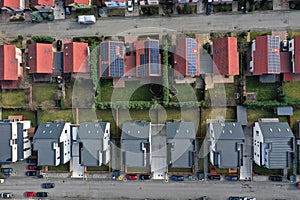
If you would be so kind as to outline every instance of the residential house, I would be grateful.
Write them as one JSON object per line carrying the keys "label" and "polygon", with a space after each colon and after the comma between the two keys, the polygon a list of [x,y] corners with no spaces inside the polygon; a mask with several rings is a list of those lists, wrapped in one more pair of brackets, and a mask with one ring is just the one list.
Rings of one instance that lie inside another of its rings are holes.
{"label": "residential house", "polygon": [[0,8],[5,8],[12,9],[14,11],[21,11],[25,9],[25,0],[0,0]]}
{"label": "residential house", "polygon": [[70,159],[71,151],[71,144],[70,127],[71,123],[65,122],[51,122],[49,123],[44,123],[40,124],[37,130],[33,139],[33,146],[35,151],[37,151],[37,155],[38,161],[37,166],[56,166],[67,163]]}
{"label": "residential house", "polygon": [[174,56],[174,63],[175,75],[178,76],[199,76],[200,74],[200,49],[199,42],[197,39],[189,38],[182,38],[176,40],[176,53]]}
{"label": "residential house", "polygon": [[18,78],[23,76],[22,58],[22,54],[21,50],[14,45],[1,45],[0,48],[0,76],[1,88],[4,89],[9,89],[18,88]]}
{"label": "residential house", "polygon": [[193,122],[167,122],[166,124],[167,142],[167,150],[168,164],[170,164],[172,168],[192,168],[194,164],[194,158],[196,150],[195,141],[196,143],[196,137],[195,128]]}
{"label": "residential house", "polygon": [[125,172],[150,172],[151,160],[151,122],[124,122],[122,127],[121,144],[122,162],[121,162]]}
{"label": "residential house", "polygon": [[87,43],[79,42],[73,42],[69,43],[65,43],[64,46],[64,73],[86,73],[90,72],[88,64],[89,52],[89,48]]}
{"label": "residential house", "polygon": [[221,75],[239,75],[239,55],[237,47],[237,38],[235,37],[226,37],[224,38],[218,38],[213,40],[213,60],[215,64],[214,73],[214,74]]}
{"label": "residential house", "polygon": [[37,43],[33,43],[28,46],[28,61],[29,73],[36,77],[38,80],[38,76],[43,77],[45,77],[45,80],[48,81],[51,79],[51,75],[53,72],[53,61],[52,44]]}
{"label": "residential house", "polygon": [[260,36],[256,37],[256,39],[252,41],[252,46],[251,55],[252,59],[250,62],[250,70],[254,72],[252,73],[255,75],[272,74],[280,74],[280,40],[279,36],[274,36],[267,35],[263,36]]}
{"label": "residential house", "polygon": [[54,4],[55,0],[32,0],[30,1],[31,5],[30,7],[41,6],[45,6],[54,7]]}
{"label": "residential house", "polygon": [[79,147],[81,147],[80,154],[80,160],[81,165],[86,166],[100,166],[103,164],[107,165],[110,160],[110,123],[106,122],[85,122],[80,124],[77,141],[79,142]]}
{"label": "residential house", "polygon": [[153,76],[161,76],[161,70],[159,48],[159,40],[147,39],[148,40],[144,40],[135,42],[136,62],[136,76],[138,77]]}
{"label": "residential house", "polygon": [[300,36],[294,36],[294,39],[291,39],[289,42],[289,50],[292,54],[291,58],[292,64],[292,73],[297,74],[299,74],[300,72]]}
{"label": "residential house", "polygon": [[286,169],[290,167],[291,159],[291,155],[294,151],[295,139],[293,134],[287,122],[255,122],[255,125],[253,129],[254,158],[254,162],[259,166],[263,166],[270,169]]}
{"label": "residential house", "polygon": [[107,77],[105,78],[113,77],[111,78],[118,77],[123,77],[124,75],[124,63],[125,49],[124,42],[118,41],[105,41],[100,44],[99,66],[99,77]]}
{"label": "residential house", "polygon": [[90,0],[65,0],[65,4],[66,6],[75,5],[90,5],[91,1],[90,3]]}
{"label": "residential house", "polygon": [[210,128],[208,129],[211,143],[210,146],[210,160],[211,164],[220,168],[238,168],[243,165],[242,161],[243,157],[243,146],[245,142],[245,138],[241,123],[239,122],[210,122],[208,126]]}
{"label": "residential house", "polygon": [[15,162],[21,160],[23,160],[31,156],[31,143],[28,136],[28,130],[31,126],[31,122],[29,121],[6,120],[2,120],[4,121],[0,121],[0,153],[0,163],[8,163]]}

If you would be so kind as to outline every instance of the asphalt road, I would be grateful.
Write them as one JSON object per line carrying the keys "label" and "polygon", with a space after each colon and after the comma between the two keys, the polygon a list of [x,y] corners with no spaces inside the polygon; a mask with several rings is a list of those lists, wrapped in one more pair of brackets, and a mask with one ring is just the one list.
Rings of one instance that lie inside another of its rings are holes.
{"label": "asphalt road", "polygon": [[148,18],[136,17],[120,18],[114,19],[110,18],[98,20],[96,24],[92,25],[81,25],[77,24],[76,19],[70,20],[58,20],[53,22],[36,24],[13,22],[0,24],[0,31],[1,37],[15,37],[20,34],[24,36],[39,35],[46,35],[60,37],[82,36],[101,35],[119,35],[138,34],[184,32],[182,33],[193,32],[201,33],[216,32],[243,31],[252,30],[281,30],[300,29],[300,25],[299,21],[300,17],[300,12],[294,11],[271,11],[267,12],[256,12],[248,14],[235,13],[231,14],[217,14],[209,16],[203,15],[189,15],[169,17],[146,17]]}
{"label": "asphalt road", "polygon": [[148,198],[159,199],[194,199],[204,195],[209,196],[210,199],[217,200],[228,199],[228,197],[232,195],[243,196],[255,196],[259,200],[264,199],[268,200],[275,199],[299,200],[299,190],[296,189],[295,184],[283,183],[257,182],[239,182],[235,183],[222,181],[218,182],[209,181],[205,182],[196,181],[174,182],[164,183],[151,181],[147,182],[135,181],[120,182],[116,181],[107,181],[96,179],[85,180],[69,179],[50,179],[46,182],[54,182],[56,186],[54,189],[42,189],[40,184],[46,180],[39,180],[41,179],[27,177],[23,178],[14,178],[10,177],[5,183],[0,185],[0,192],[13,192],[15,199],[26,199],[23,195],[25,191],[45,191],[49,192],[49,199],[65,199],[67,198],[80,200],[81,199],[144,199]]}

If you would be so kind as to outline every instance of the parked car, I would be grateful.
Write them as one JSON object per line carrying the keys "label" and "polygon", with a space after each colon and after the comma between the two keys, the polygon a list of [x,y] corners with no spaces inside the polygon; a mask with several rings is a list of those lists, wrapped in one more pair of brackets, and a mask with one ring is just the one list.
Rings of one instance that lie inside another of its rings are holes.
{"label": "parked car", "polygon": [[2,173],[9,174],[13,172],[13,169],[11,168],[2,168],[1,171]]}
{"label": "parked car", "polygon": [[205,174],[202,172],[197,172],[197,176],[198,180],[204,180],[205,178]]}
{"label": "parked car", "polygon": [[27,176],[36,176],[37,174],[37,172],[35,171],[28,171],[24,174]]}
{"label": "parked car", "polygon": [[37,170],[39,168],[35,165],[27,165],[26,168],[28,170]]}
{"label": "parked car", "polygon": [[43,188],[47,189],[52,188],[56,187],[55,186],[55,184],[53,183],[42,183],[41,187],[42,185],[42,189]]}
{"label": "parked car", "polygon": [[150,180],[151,178],[151,176],[149,175],[145,175],[143,174],[139,176],[140,180]]}
{"label": "parked car", "polygon": [[209,175],[206,177],[210,180],[220,180],[221,179],[220,175]]}
{"label": "parked car", "polygon": [[137,175],[131,174],[126,174],[126,179],[129,180],[137,180]]}
{"label": "parked car", "polygon": [[238,181],[238,176],[227,175],[226,177],[225,175],[225,180],[230,181]]}
{"label": "parked car", "polygon": [[231,196],[230,195],[229,200],[244,200],[243,197]]}
{"label": "parked car", "polygon": [[276,176],[269,176],[269,180],[271,181],[278,182],[282,182],[283,181],[283,177],[282,176],[278,176],[274,175]]}
{"label": "parked car", "polygon": [[138,5],[138,0],[134,0],[134,5]]}
{"label": "parked car", "polygon": [[34,192],[25,192],[25,196],[28,197],[35,197],[36,195],[36,193]]}
{"label": "parked car", "polygon": [[206,15],[211,15],[212,9],[212,3],[208,2],[207,5],[206,11]]}
{"label": "parked car", "polygon": [[56,48],[57,46],[57,51],[61,51],[62,49],[62,40],[57,40],[57,44]]}
{"label": "parked car", "polygon": [[27,159],[27,163],[37,163],[37,159],[29,158],[31,159]]}
{"label": "parked car", "polygon": [[5,179],[0,179],[0,183],[3,184],[5,181]]}
{"label": "parked car", "polygon": [[120,170],[113,170],[112,179],[114,180],[118,179],[118,178],[120,175]]}
{"label": "parked car", "polygon": [[36,197],[48,197],[48,193],[46,192],[37,192],[36,195]]}
{"label": "parked car", "polygon": [[287,52],[288,50],[288,41],[287,40],[283,40],[281,43],[281,51],[283,52]]}
{"label": "parked car", "polygon": [[10,177],[10,174],[7,174],[5,173],[1,175],[1,177],[2,179],[6,179]]}
{"label": "parked car", "polygon": [[92,24],[96,23],[96,19],[94,15],[80,15],[82,16],[78,16],[78,23],[81,24],[85,24],[89,25],[87,24]]}
{"label": "parked car", "polygon": [[256,200],[256,198],[254,197],[243,197],[243,200]]}
{"label": "parked car", "polygon": [[210,199],[206,196],[203,196],[198,199],[200,200],[208,200]]}
{"label": "parked car", "polygon": [[133,12],[133,4],[132,0],[128,0],[127,3],[127,8],[129,12]]}
{"label": "parked car", "polygon": [[173,181],[184,181],[184,177],[182,176],[172,175],[171,178]]}
{"label": "parked car", "polygon": [[13,194],[11,193],[1,193],[0,197],[1,195],[1,198],[8,199],[12,198],[13,196]]}

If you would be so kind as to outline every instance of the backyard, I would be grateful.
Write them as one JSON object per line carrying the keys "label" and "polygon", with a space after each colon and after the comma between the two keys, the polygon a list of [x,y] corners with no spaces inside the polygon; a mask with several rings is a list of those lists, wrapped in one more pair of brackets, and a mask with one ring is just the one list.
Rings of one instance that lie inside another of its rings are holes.
{"label": "backyard", "polygon": [[23,115],[25,119],[26,120],[30,120],[33,127],[34,127],[36,126],[36,122],[35,111],[31,111],[15,109],[2,109],[2,119],[6,119],[9,117],[7,116],[14,115]]}
{"label": "backyard", "polygon": [[258,109],[260,108],[252,109],[248,108],[247,111],[247,121],[250,122],[256,122],[261,118],[272,118],[276,117],[274,111],[271,109],[267,110],[269,109]]}
{"label": "backyard", "polygon": [[224,105],[230,106],[234,106],[236,105],[235,96],[235,87],[234,83],[228,83],[224,84],[214,84],[214,88],[210,89],[207,90],[205,94],[206,104],[208,106],[226,106]]}
{"label": "backyard", "polygon": [[283,85],[283,93],[286,94],[290,101],[291,100],[299,100],[300,98],[300,89],[299,91],[300,85],[300,81],[294,81],[292,82],[284,82]]}
{"label": "backyard", "polygon": [[260,83],[259,81],[259,77],[257,76],[253,76],[249,77],[250,76],[246,77],[246,91],[249,92],[255,92],[257,101],[274,100],[278,99],[277,98],[276,84],[274,83]]}
{"label": "backyard", "polygon": [[169,100],[172,102],[181,102],[194,101],[198,101],[199,97],[199,93],[192,85],[188,84],[176,84],[175,87],[177,92],[175,96],[174,96]]}
{"label": "backyard", "polygon": [[26,94],[25,90],[4,90],[3,92],[2,90],[1,99],[2,105],[0,106],[7,107],[11,107],[20,108],[24,107],[24,106],[26,102]]}
{"label": "backyard", "polygon": [[53,107],[55,106],[55,102],[54,99],[57,88],[56,84],[40,84],[38,85],[33,85],[32,89],[33,101],[33,102],[37,103],[38,106]]}

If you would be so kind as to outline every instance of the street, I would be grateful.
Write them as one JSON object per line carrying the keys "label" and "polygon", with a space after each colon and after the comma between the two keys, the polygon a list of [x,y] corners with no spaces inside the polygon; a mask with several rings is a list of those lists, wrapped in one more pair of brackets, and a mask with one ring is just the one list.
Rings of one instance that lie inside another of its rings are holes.
{"label": "street", "polygon": [[96,35],[102,36],[137,34],[166,33],[178,32],[185,33],[193,32],[198,33],[221,32],[239,31],[258,30],[283,30],[300,29],[300,24],[298,20],[300,17],[300,12],[292,11],[271,11],[267,12],[255,12],[247,14],[236,13],[230,14],[218,14],[209,16],[203,15],[189,15],[166,17],[149,17],[145,18],[141,17],[132,17],[116,19],[111,18],[103,19],[99,19],[95,25],[81,25],[77,24],[76,19],[70,20],[58,20],[53,22],[36,24],[28,23],[4,23],[0,25],[1,37],[15,37],[18,35],[28,36],[37,35],[46,35],[56,37],[89,36]]}
{"label": "street", "polygon": [[[66,179],[56,178],[50,178],[47,180],[43,180],[35,178],[25,177],[10,177],[5,183],[0,185],[1,192],[13,192],[16,199],[24,199],[23,195],[25,191],[45,191],[49,192],[49,199],[63,199],[67,198],[82,199],[120,199],[124,198],[135,199],[144,199],[148,198],[159,199],[194,199],[205,195],[216,200],[228,199],[229,196],[255,196],[259,200],[279,199],[298,200],[299,192],[295,185],[290,183],[256,182],[231,182],[221,181],[217,182],[211,181],[204,182],[200,181],[193,181],[175,182],[171,181],[168,183],[153,181],[141,182],[143,181],[132,181],[122,182],[99,179],[90,179],[86,180],[65,178]],[[55,182],[55,189],[42,189],[40,185],[43,182]]]}

